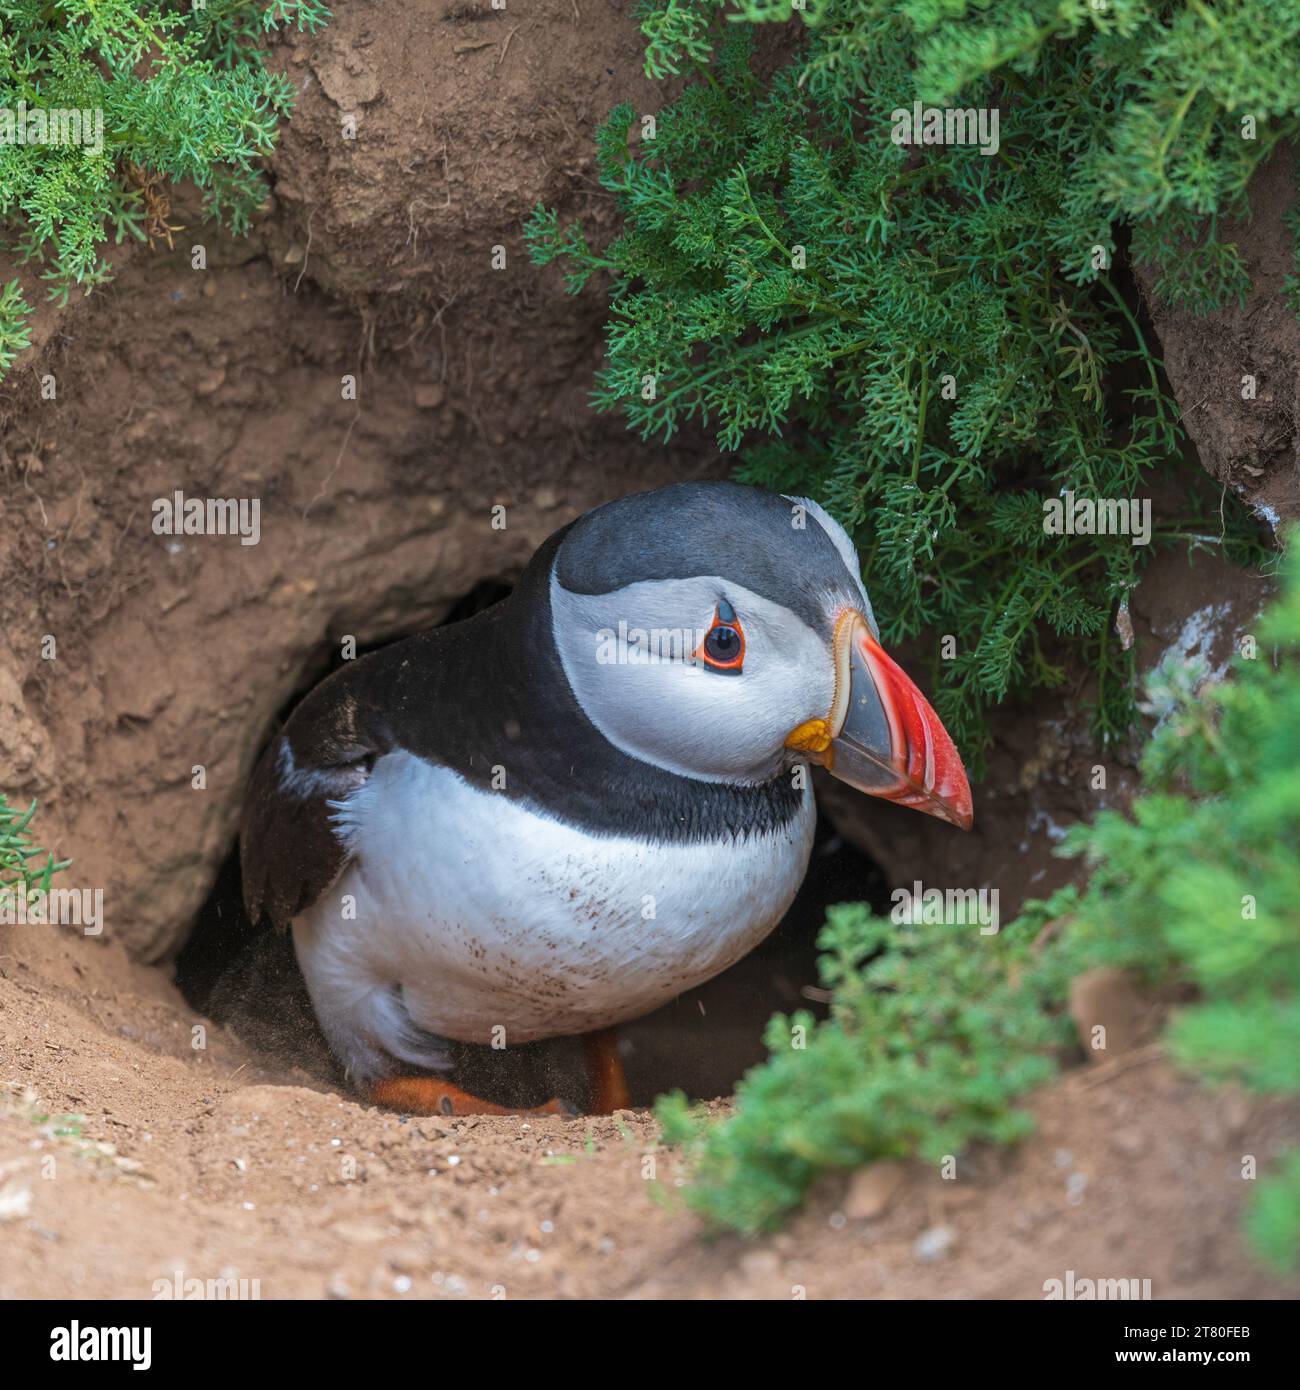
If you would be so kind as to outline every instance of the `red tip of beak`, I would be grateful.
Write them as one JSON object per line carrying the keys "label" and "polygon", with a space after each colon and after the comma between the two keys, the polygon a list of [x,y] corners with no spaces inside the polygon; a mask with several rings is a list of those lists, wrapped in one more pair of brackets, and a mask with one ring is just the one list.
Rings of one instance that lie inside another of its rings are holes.
{"label": "red tip of beak", "polygon": [[899,787],[875,794],[946,820],[966,831],[973,825],[973,806],[968,780],[960,757],[945,727],[915,684],[885,652],[869,630],[863,638],[865,652],[891,729],[895,766],[900,774]]}

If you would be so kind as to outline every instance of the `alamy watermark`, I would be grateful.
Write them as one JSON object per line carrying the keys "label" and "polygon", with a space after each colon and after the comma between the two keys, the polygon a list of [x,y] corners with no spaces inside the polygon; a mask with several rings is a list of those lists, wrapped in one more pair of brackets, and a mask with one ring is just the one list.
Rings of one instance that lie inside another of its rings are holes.
{"label": "alamy watermark", "polygon": [[1073,1270],[1066,1270],[1065,1279],[1053,1278],[1046,1279],[1042,1285],[1045,1301],[1134,1301],[1151,1299],[1151,1280],[1147,1278],[1097,1278],[1078,1277]]}
{"label": "alamy watermark", "polygon": [[184,1270],[176,1269],[171,1278],[160,1278],[152,1282],[152,1296],[155,1301],[254,1301],[261,1299],[260,1279],[231,1276],[211,1278],[186,1277]]}
{"label": "alamy watermark", "polygon": [[76,888],[30,889],[24,893],[20,887],[6,885],[0,892],[0,926],[29,925],[43,925],[74,926],[80,929],[83,935],[96,936],[103,932],[103,889]]}
{"label": "alamy watermark", "polygon": [[22,146],[80,146],[97,155],[103,151],[104,114],[101,108],[74,109],[30,107],[25,101],[19,101],[15,108],[0,107],[0,144],[12,144]]}
{"label": "alamy watermark", "polygon": [[1000,921],[999,889],[952,889],[927,888],[915,880],[911,888],[899,888],[892,891],[891,920],[898,925],[978,925],[981,936],[998,933]]}
{"label": "alamy watermark", "polygon": [[93,1325],[84,1326],[74,1319],[69,1325],[56,1326],[51,1330],[50,1359],[54,1361],[98,1361],[131,1362],[134,1370],[148,1370],[151,1366],[151,1327],[131,1326],[104,1327]]}
{"label": "alamy watermark", "polygon": [[178,489],[171,497],[156,498],[152,504],[153,517],[152,530],[157,535],[239,535],[241,545],[257,545],[260,539],[260,499],[187,497]]}
{"label": "alamy watermark", "polygon": [[1126,535],[1131,537],[1133,546],[1150,544],[1152,532],[1152,504],[1150,498],[1082,498],[1067,488],[1059,497],[1043,499],[1043,530],[1046,535]]}
{"label": "alamy watermark", "polygon": [[656,665],[664,663],[681,663],[692,667],[699,666],[697,655],[707,634],[705,628],[643,628],[630,626],[626,620],[620,620],[617,629],[603,628],[596,633],[596,662],[601,665]]}
{"label": "alamy watermark", "polygon": [[891,112],[891,140],[897,145],[978,145],[981,156],[996,155],[1000,146],[1000,114],[998,108],[949,108],[925,107],[918,99],[911,108],[898,107]]}

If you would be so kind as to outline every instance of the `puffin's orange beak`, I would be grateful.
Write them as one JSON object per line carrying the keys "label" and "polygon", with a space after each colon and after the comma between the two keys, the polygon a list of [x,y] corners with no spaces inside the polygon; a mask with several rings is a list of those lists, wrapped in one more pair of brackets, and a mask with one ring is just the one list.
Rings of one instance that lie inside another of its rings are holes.
{"label": "puffin's orange beak", "polygon": [[915,808],[969,831],[973,822],[972,799],[965,770],[952,740],[927,700],[900,667],[884,652],[862,613],[850,609],[839,618],[834,637],[836,670],[835,697],[830,716],[801,723],[786,739],[786,746],[825,766],[832,774],[863,792]]}

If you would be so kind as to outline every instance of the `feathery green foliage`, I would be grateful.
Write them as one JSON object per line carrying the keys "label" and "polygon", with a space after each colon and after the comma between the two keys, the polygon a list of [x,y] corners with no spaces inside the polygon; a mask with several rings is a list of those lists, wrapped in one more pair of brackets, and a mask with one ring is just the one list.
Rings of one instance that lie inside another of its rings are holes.
{"label": "feathery green foliage", "polygon": [[[1300,1097],[1300,556],[1292,560],[1286,591],[1260,624],[1254,658],[1239,657],[1229,681],[1197,687],[1202,671],[1169,665],[1150,681],[1151,709],[1161,720],[1143,758],[1144,789],[1127,817],[1111,810],[1069,833],[1061,852],[1086,857],[1090,881],[1031,904],[996,936],[981,937],[977,925],[894,926],[859,906],[834,909],[823,935],[825,981],[834,991],[831,1019],[808,1030],[806,1047],[792,1047],[791,1021],[775,1018],[766,1037],[773,1056],[741,1082],[735,1118],[711,1127],[677,1095],[659,1105],[666,1139],[688,1144],[697,1168],[687,1199],[716,1222],[749,1233],[768,1228],[793,1206],[820,1171],[889,1156],[958,1154],[974,1141],[1014,1139],[1025,1127],[1014,1102],[1051,1072],[1050,1045],[1069,1036],[1061,1018],[1071,978],[1101,965],[1125,969],[1156,983],[1192,986],[1198,1000],[1174,1013],[1166,1038],[1174,1061],[1211,1081],[1232,1080],[1260,1093]],[[1246,1226],[1260,1252],[1282,1269],[1300,1264],[1300,1153],[1261,1181]],[[1063,925],[1036,953],[1028,947],[1052,920]]]}
{"label": "feathery green foliage", "polygon": [[[5,908],[19,893],[25,897],[36,891],[48,892],[53,874],[65,868],[71,861],[56,861],[53,854],[35,845],[31,824],[37,808],[34,801],[24,812],[10,806],[5,795],[0,792],[0,908]],[[45,862],[39,865],[35,862],[41,855],[45,855]]]}
{"label": "feathery green foliage", "polygon": [[1031,937],[1027,918],[1002,935],[980,938],[977,926],[946,924],[896,926],[859,904],[833,908],[820,938],[822,984],[834,991],[830,1021],[817,1025],[809,1014],[773,1017],[765,1035],[771,1058],[748,1074],[737,1088],[737,1114],[721,1125],[711,1125],[678,1093],[662,1098],[657,1109],[666,1142],[686,1145],[695,1163],[687,1200],[717,1224],[752,1235],[770,1228],[799,1201],[819,1173],[883,1158],[920,1157],[932,1163],[966,1151],[976,1141],[1009,1142],[1024,1136],[1031,1126],[1014,1102],[1053,1073],[1046,1049],[1057,1031],[1038,1001],[1015,979],[1010,965],[1025,966]]}
{"label": "feathery green foliage", "polygon": [[[290,111],[294,88],[288,77],[266,71],[257,43],[263,34],[288,25],[315,31],[329,18],[322,0],[209,0],[202,6],[177,6],[158,0],[0,0],[0,216],[5,248],[42,265],[51,298],[62,303],[78,287],[87,293],[109,277],[101,249],[107,240],[144,239],[157,212],[145,194],[156,181],[190,179],[203,189],[208,210],[237,232],[245,231],[251,210],[266,196],[256,163],[274,147],[278,122]],[[22,346],[27,307],[11,286],[0,300],[0,374]],[[50,115],[78,112],[75,124]]]}
{"label": "feathery green foliage", "polygon": [[[1219,6],[1044,0],[995,5],[919,0],[809,0],[807,47],[765,81],[752,58],[752,21],[791,18],[790,0],[657,0],[642,9],[651,75],[685,72],[697,78],[647,127],[628,104],[615,109],[598,138],[600,180],[619,200],[623,232],[602,251],[540,207],[527,228],[535,261],[562,260],[575,293],[600,269],[612,274],[606,358],[594,399],[646,436],[668,437],[690,421],[712,426],[722,448],[740,451],[740,478],[823,501],[854,532],[887,641],[928,634],[939,711],[968,759],[978,767],[987,736],[985,712],[1009,693],[1062,681],[1061,650],[1073,647],[1099,675],[1095,731],[1110,740],[1134,727],[1130,657],[1112,630],[1145,552],[1123,536],[1046,536],[1042,502],[1067,488],[1084,497],[1132,498],[1162,470],[1186,484],[1186,506],[1157,517],[1157,541],[1228,545],[1237,560],[1252,555],[1238,511],[1221,537],[1217,506],[1182,462],[1176,411],[1114,263],[1122,239],[1144,259],[1178,250],[1162,292],[1201,311],[1240,296],[1246,280],[1237,251],[1216,239],[1217,218],[1238,209],[1249,173],[1281,137],[1300,134],[1300,1]],[[999,144],[895,144],[895,111],[955,102],[999,112]],[[1242,115],[1255,118],[1254,139],[1242,139]],[[943,657],[943,636],[956,637],[956,657]]]}
{"label": "feathery green foliage", "polygon": [[[1043,987],[1058,994],[1078,962],[1118,965],[1159,981],[1177,981],[1196,988],[1199,1002],[1174,1014],[1168,1036],[1171,1053],[1183,1066],[1213,1081],[1235,1081],[1258,1093],[1300,1096],[1300,562],[1292,551],[1286,592],[1260,623],[1254,659],[1237,659],[1232,680],[1196,690],[1197,670],[1170,668],[1152,680],[1152,705],[1163,720],[1143,761],[1146,792],[1134,802],[1130,818],[1104,811],[1092,826],[1073,831],[1065,842],[1067,851],[1086,855],[1092,877],[1073,908],[1062,951],[1046,956]],[[1293,1156],[1261,1184],[1248,1224],[1259,1247],[1280,1267],[1300,1268],[1300,1156]]]}
{"label": "feathery green foliage", "polygon": [[22,294],[19,282],[14,279],[0,289],[0,378],[6,372],[18,354],[28,347],[30,339],[27,318],[31,311]]}

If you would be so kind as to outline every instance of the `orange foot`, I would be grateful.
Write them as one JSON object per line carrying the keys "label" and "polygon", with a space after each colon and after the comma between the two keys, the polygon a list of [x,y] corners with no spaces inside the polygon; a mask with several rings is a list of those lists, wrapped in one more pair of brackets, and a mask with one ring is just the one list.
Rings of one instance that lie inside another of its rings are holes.
{"label": "orange foot", "polygon": [[617,1031],[610,1027],[583,1036],[592,1094],[592,1114],[612,1114],[615,1110],[630,1108],[630,1098],[624,1070],[617,1046]]}
{"label": "orange foot", "polygon": [[371,1087],[370,1098],[374,1103],[412,1114],[451,1116],[478,1115],[492,1115],[505,1116],[523,1114],[552,1115],[567,1115],[571,1113],[555,1098],[535,1108],[511,1108],[478,1098],[451,1083],[435,1077],[398,1077],[377,1082]]}

